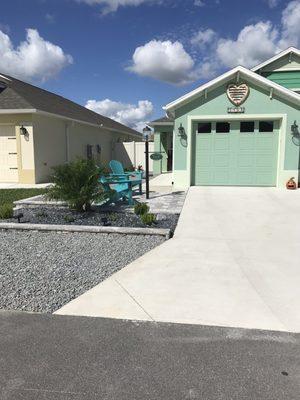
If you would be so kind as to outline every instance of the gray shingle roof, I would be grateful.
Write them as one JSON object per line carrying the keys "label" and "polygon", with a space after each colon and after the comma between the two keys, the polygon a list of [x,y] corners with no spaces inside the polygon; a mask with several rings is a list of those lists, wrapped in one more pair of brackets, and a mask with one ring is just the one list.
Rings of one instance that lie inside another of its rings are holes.
{"label": "gray shingle roof", "polygon": [[4,74],[0,74],[10,80],[8,81],[4,80],[8,87],[0,93],[0,109],[35,109],[42,111],[85,122],[98,125],[102,125],[107,128],[114,129],[128,134],[141,135],[140,133],[107,117],[103,116],[59,95],[50,92]]}
{"label": "gray shingle roof", "polygon": [[166,116],[162,117],[153,121],[152,120],[150,124],[166,123],[173,123],[174,121],[174,119],[172,119]]}

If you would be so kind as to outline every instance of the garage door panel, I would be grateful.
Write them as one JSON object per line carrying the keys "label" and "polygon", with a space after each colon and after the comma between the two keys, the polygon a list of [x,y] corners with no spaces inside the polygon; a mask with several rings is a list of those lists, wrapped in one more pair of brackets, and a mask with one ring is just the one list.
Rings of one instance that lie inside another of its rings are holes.
{"label": "garage door panel", "polygon": [[265,154],[261,155],[258,155],[256,158],[256,167],[260,168],[260,167],[269,169],[273,169],[275,167],[274,162],[274,158],[272,154]]}
{"label": "garage door panel", "polygon": [[239,154],[237,160],[237,165],[239,168],[242,167],[249,167],[251,170],[254,163],[255,158],[254,154],[249,154],[245,153],[247,154]]}
{"label": "garage door panel", "polygon": [[230,181],[229,176],[229,171],[221,168],[217,169],[216,169],[214,173],[214,179],[215,185],[225,185],[229,184]]}
{"label": "garage door panel", "polygon": [[220,167],[227,168],[229,168],[230,164],[230,160],[229,157],[224,154],[216,154],[214,158],[214,165],[216,168],[216,169]]}
{"label": "garage door panel", "polygon": [[229,137],[215,137],[214,146],[215,151],[228,151],[230,147],[230,141]]}
{"label": "garage door panel", "polygon": [[[270,137],[269,134],[266,138],[266,136],[258,136],[256,142],[256,147],[257,151],[259,151],[272,150],[274,147],[274,136],[273,133]],[[262,135],[264,134],[259,134]]]}
{"label": "garage door panel", "polygon": [[201,149],[206,150],[212,150],[213,143],[211,139],[211,135],[204,135],[206,136],[201,135],[197,135],[197,140],[199,148],[201,147]]}
{"label": "garage door panel", "polygon": [[255,148],[255,139],[253,135],[251,137],[250,134],[246,136],[240,136],[239,139],[239,150],[243,151],[244,150],[248,151],[250,150],[254,150]]}
{"label": "garage door panel", "polygon": [[193,181],[195,185],[217,185],[260,186],[276,186],[277,172],[278,144],[279,131],[277,129],[272,133],[261,133],[257,131],[250,133],[239,133],[239,122],[237,122],[233,129],[229,133],[219,134],[214,133],[203,136],[202,134],[195,135],[194,158],[194,166]]}

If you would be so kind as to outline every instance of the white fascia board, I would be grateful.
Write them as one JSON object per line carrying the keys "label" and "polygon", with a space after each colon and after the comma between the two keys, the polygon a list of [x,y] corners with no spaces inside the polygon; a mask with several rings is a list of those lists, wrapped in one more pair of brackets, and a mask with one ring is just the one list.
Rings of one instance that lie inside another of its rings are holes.
{"label": "white fascia board", "polygon": [[163,107],[164,110],[169,111],[175,109],[178,104],[186,103],[186,100],[189,100],[196,97],[207,89],[209,88],[213,88],[214,86],[218,85],[224,81],[224,82],[238,71],[240,67],[235,67],[235,68],[217,77],[203,85],[188,93],[182,96],[176,100],[170,103]]}
{"label": "white fascia board", "polygon": [[157,126],[172,126],[174,125],[174,121],[170,122],[154,122],[147,124],[152,127]]}
{"label": "white fascia board", "polygon": [[30,114],[35,113],[38,111],[35,109],[0,109],[0,114]]}
{"label": "white fascia board", "polygon": [[4,75],[0,74],[0,79],[3,79],[8,81],[11,82],[11,79],[10,79]]}
{"label": "white fascia board", "polygon": [[251,69],[255,72],[257,71],[262,68],[263,68],[269,64],[270,64],[287,55],[288,54],[292,53],[297,55],[300,56],[300,50],[294,47],[289,47],[289,48],[277,54],[271,58],[258,65]]}
{"label": "white fascia board", "polygon": [[202,94],[205,90],[209,89],[211,90],[216,87],[230,80],[238,71],[241,78],[245,77],[251,82],[260,86],[265,87],[269,89],[272,88],[274,89],[274,93],[279,94],[283,97],[299,105],[300,105],[300,95],[268,79],[263,77],[252,71],[242,66],[238,66],[194,90],[190,92],[176,100],[166,105],[166,106],[162,108],[168,112],[172,111]]}

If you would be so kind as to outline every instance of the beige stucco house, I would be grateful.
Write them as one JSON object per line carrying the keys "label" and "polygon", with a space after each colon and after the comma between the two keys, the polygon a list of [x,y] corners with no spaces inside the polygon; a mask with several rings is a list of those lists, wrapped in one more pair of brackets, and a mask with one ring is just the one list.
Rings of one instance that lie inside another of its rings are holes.
{"label": "beige stucco house", "polygon": [[38,183],[47,182],[51,173],[52,167],[72,160],[77,157],[92,157],[102,163],[108,162],[111,158],[114,143],[125,141],[140,140],[141,136],[138,132],[117,122],[93,112],[67,99],[6,75],[0,74],[0,182]]}

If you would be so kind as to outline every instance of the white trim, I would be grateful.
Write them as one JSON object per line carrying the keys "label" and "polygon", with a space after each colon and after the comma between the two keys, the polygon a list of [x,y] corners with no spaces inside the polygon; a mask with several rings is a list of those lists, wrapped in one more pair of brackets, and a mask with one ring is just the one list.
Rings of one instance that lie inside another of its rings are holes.
{"label": "white trim", "polygon": [[188,134],[187,141],[188,145],[187,152],[187,171],[189,186],[191,186],[192,182],[192,158],[193,154],[192,137],[192,125],[194,121],[199,121],[203,120],[207,121],[230,120],[278,120],[281,122],[281,126],[279,127],[278,150],[277,170],[277,174],[276,187],[279,187],[282,180],[281,176],[283,175],[284,171],[284,161],[286,140],[287,118],[287,114],[266,114],[230,115],[226,114],[224,115],[212,115],[188,116],[187,120],[188,126]]}
{"label": "white trim", "polygon": [[174,121],[172,122],[152,122],[148,124],[148,125],[152,127],[159,126],[172,126],[174,125]]}
{"label": "white trim", "polygon": [[245,76],[248,80],[258,84],[269,89],[273,88],[275,94],[279,94],[283,97],[299,105],[300,105],[300,95],[268,79],[261,76],[256,73],[241,66],[239,66],[225,73],[205,84],[192,91],[172,102],[166,105],[163,109],[168,111],[172,111],[182,105],[190,101],[204,92],[209,88],[212,89],[217,86],[231,79],[236,73],[240,73],[241,77]]}
{"label": "white trim", "polygon": [[300,56],[300,50],[294,47],[290,47],[285,50],[277,54],[271,58],[258,65],[251,69],[255,72],[269,64],[270,64],[287,55],[288,54],[292,53],[297,55]]}
{"label": "white trim", "polygon": [[38,111],[35,109],[0,109],[0,114],[30,114],[35,113]]}
{"label": "white trim", "polygon": [[12,82],[10,81],[12,80],[7,77],[1,74],[0,75],[0,79],[4,79],[10,82]]}

